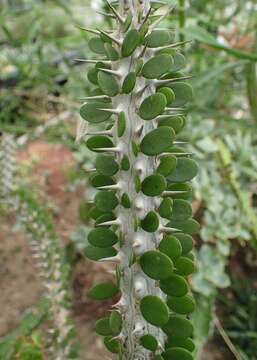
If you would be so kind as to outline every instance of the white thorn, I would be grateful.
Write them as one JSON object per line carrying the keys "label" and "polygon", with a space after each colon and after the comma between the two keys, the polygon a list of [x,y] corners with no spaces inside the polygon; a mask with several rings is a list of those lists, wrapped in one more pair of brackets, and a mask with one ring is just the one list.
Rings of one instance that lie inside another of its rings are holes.
{"label": "white thorn", "polygon": [[94,29],[87,28],[77,25],[77,27],[81,30],[91,33],[96,35],[100,35],[100,31],[98,31]]}
{"label": "white thorn", "polygon": [[118,77],[120,77],[123,75],[119,72],[114,70],[103,68],[98,68],[98,70],[104,72],[114,75]]}
{"label": "white thorn", "polygon": [[100,225],[100,227],[103,226],[109,226],[116,225],[120,226],[121,224],[120,218],[119,220],[117,217],[117,219],[109,221],[104,222],[96,225],[99,227]]}
{"label": "white thorn", "polygon": [[110,34],[104,31],[105,30],[100,30],[100,32],[116,43],[116,44],[120,46],[121,45],[121,41]]}
{"label": "white thorn", "polygon": [[86,59],[76,58],[78,59],[74,59],[74,61],[82,62],[84,63],[95,64],[99,62],[101,62],[107,65],[110,65],[112,62],[110,60],[102,59],[96,60]]}
{"label": "white thorn", "polygon": [[91,150],[96,151],[101,151],[108,152],[121,153],[121,151],[119,147],[113,147],[107,148],[109,147],[105,147],[101,148],[94,148]]}
{"label": "white thorn", "polygon": [[159,229],[160,231],[166,233],[170,233],[181,232],[181,230],[175,228],[163,226],[160,226]]}
{"label": "white thorn", "polygon": [[105,95],[98,95],[94,96],[91,96],[85,97],[81,99],[82,101],[95,100],[107,100],[111,99],[111,98]]}
{"label": "white thorn", "polygon": [[104,16],[112,18],[116,18],[115,15],[110,14],[99,10],[95,10],[95,12],[103,16]]}
{"label": "white thorn", "polygon": [[118,253],[116,256],[105,258],[103,258],[97,261],[101,262],[109,262],[116,263],[120,263],[121,259]]}
{"label": "white thorn", "polygon": [[124,23],[124,19],[123,18],[118,12],[110,3],[108,0],[105,0],[111,10],[116,17],[122,25]]}
{"label": "white thorn", "polygon": [[112,113],[113,114],[117,114],[117,116],[120,112],[120,111],[116,109],[104,108],[97,108],[97,110],[108,112]]}
{"label": "white thorn", "polygon": [[152,80],[156,86],[162,85],[170,83],[173,83],[185,80],[191,79],[193,77],[191,76],[183,76],[181,77],[172,78],[168,79],[164,79]]}
{"label": "white thorn", "polygon": [[97,190],[117,190],[121,189],[121,187],[118,183],[116,184],[103,186],[97,187]]}
{"label": "white thorn", "polygon": [[167,45],[165,45],[161,47],[155,48],[154,51],[156,52],[160,52],[158,51],[163,50],[171,48],[175,48],[179,46],[182,46],[188,43],[192,42],[192,40],[185,40],[187,41],[183,41]]}
{"label": "white thorn", "polygon": [[183,190],[179,191],[180,190],[176,191],[177,190],[171,191],[167,190],[163,192],[162,195],[163,196],[169,196],[183,194],[189,192],[187,191],[181,191]]}

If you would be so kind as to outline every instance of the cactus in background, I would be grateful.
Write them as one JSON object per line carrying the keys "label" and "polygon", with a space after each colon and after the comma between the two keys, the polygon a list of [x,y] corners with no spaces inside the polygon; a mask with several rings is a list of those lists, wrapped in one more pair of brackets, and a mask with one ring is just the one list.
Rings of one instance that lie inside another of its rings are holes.
{"label": "cactus in background", "polygon": [[[194,347],[192,339],[193,329],[189,316],[196,306],[190,292],[187,277],[196,270],[192,253],[193,241],[191,235],[198,231],[198,223],[193,219],[190,202],[192,191],[189,181],[197,174],[197,166],[183,146],[183,141],[175,141],[175,137],[185,125],[184,106],[192,97],[192,87],[184,81],[188,78],[180,71],[185,65],[185,57],[177,50],[185,42],[175,42],[174,30],[161,29],[157,26],[164,17],[160,1],[123,0],[112,4],[105,1],[110,11],[106,15],[112,19],[115,27],[112,31],[83,29],[94,35],[89,41],[89,48],[101,57],[94,60],[80,60],[94,65],[88,72],[88,78],[95,88],[82,106],[80,112],[82,118],[90,124],[87,142],[88,148],[97,153],[91,183],[97,190],[90,214],[95,221],[95,228],[88,233],[87,257],[92,260],[113,262],[116,267],[116,281],[94,284],[89,293],[92,298],[100,300],[120,296],[109,315],[97,321],[96,332],[104,337],[104,342],[108,350],[119,355],[119,359],[191,360]],[[170,9],[164,6],[167,15]],[[104,127],[99,129],[99,123]]]}

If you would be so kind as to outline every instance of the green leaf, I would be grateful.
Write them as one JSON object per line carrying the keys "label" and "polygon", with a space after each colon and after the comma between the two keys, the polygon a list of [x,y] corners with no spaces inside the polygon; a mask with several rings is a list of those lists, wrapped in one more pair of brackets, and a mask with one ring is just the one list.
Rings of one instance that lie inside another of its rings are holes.
{"label": "green leaf", "polygon": [[121,198],[121,204],[123,207],[128,209],[131,208],[131,202],[128,195],[125,193],[124,193]]}
{"label": "green leaf", "polygon": [[96,85],[98,85],[98,70],[94,67],[90,69],[89,68],[87,75],[88,80],[93,84]]}
{"label": "green leaf", "polygon": [[176,273],[183,276],[187,276],[191,274],[196,270],[194,262],[190,259],[183,256],[176,260],[175,265],[176,269]]}
{"label": "green leaf", "polygon": [[192,159],[184,157],[181,157],[177,159],[177,165],[175,170],[167,177],[168,181],[173,182],[184,182],[192,180],[197,174],[198,170],[198,167],[195,161]]}
{"label": "green leaf", "polygon": [[158,209],[159,215],[163,218],[170,219],[172,212],[173,202],[171,198],[164,198],[161,203]]}
{"label": "green leaf", "polygon": [[150,295],[149,296],[145,296],[141,301],[140,306],[140,310],[142,314],[146,321],[155,326],[161,327],[163,326],[168,322],[169,318],[169,310],[167,306],[163,300],[161,300],[158,296],[154,296]]}
{"label": "green leaf", "polygon": [[187,234],[192,235],[193,235],[199,232],[200,225],[199,224],[196,220],[192,219],[187,219],[189,220],[179,221],[173,221],[175,220],[170,221],[167,225],[169,227],[176,228]]}
{"label": "green leaf", "polygon": [[169,72],[172,66],[173,62],[173,60],[171,56],[167,54],[162,54],[164,55],[158,55],[153,57],[144,64],[141,73],[142,76],[148,79],[156,79]]}
{"label": "green leaf", "polygon": [[174,236],[170,235],[166,235],[162,240],[160,243],[159,248],[160,251],[165,254],[173,261],[174,261],[180,257],[182,253],[182,248],[180,243],[178,239]]}
{"label": "green leaf", "polygon": [[92,186],[96,188],[109,185],[113,185],[114,184],[114,180],[109,176],[99,174],[95,174],[90,177],[90,182]]}
{"label": "green leaf", "polygon": [[147,335],[143,335],[140,339],[140,345],[141,345],[145,348],[149,350],[155,352],[158,346],[158,342],[155,337],[150,334],[145,334]]}
{"label": "green leaf", "polygon": [[193,326],[191,322],[186,318],[182,316],[172,314],[169,319],[167,323],[162,327],[162,329],[166,334],[170,336],[186,337],[191,337],[193,334]]}
{"label": "green leaf", "polygon": [[196,305],[195,302],[194,298],[190,295],[188,294],[182,297],[168,297],[167,304],[172,311],[179,314],[186,315],[192,313],[194,310]]}
{"label": "green leaf", "polygon": [[160,158],[160,163],[156,171],[166,177],[167,176],[173,171],[175,170],[177,163],[177,159],[175,156],[171,155],[165,155]]}
{"label": "green leaf", "polygon": [[122,326],[122,317],[119,311],[113,310],[115,311],[112,311],[109,319],[110,329],[111,329],[113,334],[116,336],[121,332]]}
{"label": "green leaf", "polygon": [[119,92],[119,86],[115,78],[110,74],[106,73],[102,71],[99,71],[98,74],[98,82],[99,86],[103,93],[107,95],[108,96],[112,97],[116,96]]}
{"label": "green leaf", "polygon": [[107,336],[112,335],[112,331],[109,324],[109,317],[105,317],[96,321],[95,328],[95,330],[97,334],[103,336]]}
{"label": "green leaf", "polygon": [[169,85],[175,94],[175,99],[172,104],[173,106],[177,106],[179,107],[183,106],[187,103],[193,100],[193,89],[191,85],[187,83],[181,81]]}
{"label": "green leaf", "polygon": [[88,45],[89,47],[92,52],[103,55],[104,53],[105,55],[105,49],[104,45],[105,45],[103,41],[100,37],[93,37],[89,40]]}
{"label": "green leaf", "polygon": [[155,250],[151,250],[146,252],[140,257],[140,265],[145,274],[149,276],[151,278],[157,280],[166,279],[170,277],[172,275],[173,271],[173,263],[169,257],[159,251]]}
{"label": "green leaf", "polygon": [[166,97],[161,93],[156,93],[151,95],[144,99],[139,108],[139,115],[142,119],[146,120],[150,120],[153,119],[159,115],[163,113],[167,104]]}
{"label": "green leaf", "polygon": [[182,247],[182,255],[188,254],[193,248],[193,240],[191,236],[187,234],[179,233],[177,233],[176,236],[177,239],[179,240]]}
{"label": "green leaf", "polygon": [[136,73],[134,72],[130,72],[125,78],[122,85],[122,92],[126,94],[128,94],[132,92],[135,86],[136,82]]}
{"label": "green leaf", "polygon": [[156,91],[161,93],[166,96],[167,105],[170,105],[175,99],[175,94],[171,88],[169,87],[161,87]]}
{"label": "green leaf", "polygon": [[160,154],[169,148],[172,144],[175,138],[175,134],[174,132],[171,128],[167,127],[162,127],[155,129],[145,135],[140,145],[140,148],[142,152],[146,155],[153,156]]}
{"label": "green leaf", "polygon": [[84,253],[87,258],[94,261],[97,261],[101,259],[106,258],[113,257],[117,255],[117,251],[113,248],[112,247],[102,248],[95,247],[90,245],[85,248]]}
{"label": "green leaf", "polygon": [[92,151],[98,152],[97,148],[106,147],[113,147],[114,145],[112,141],[109,137],[100,135],[95,135],[97,136],[93,136],[87,140],[86,144],[88,148]]}
{"label": "green leaf", "polygon": [[110,212],[111,213],[105,213],[101,215],[98,217],[97,218],[95,222],[95,226],[99,225],[107,221],[111,221],[116,219],[115,215],[114,214]]}
{"label": "green leaf", "polygon": [[118,294],[119,290],[119,289],[114,283],[110,282],[102,282],[104,283],[99,283],[95,285],[90,289],[89,294],[90,297],[96,300],[102,300],[109,299],[113,297]]}
{"label": "green leaf", "polygon": [[182,116],[174,116],[172,117],[168,117],[160,120],[158,124],[159,127],[164,126],[168,126],[172,128],[177,135],[184,127],[185,123],[185,118]]}
{"label": "green leaf", "polygon": [[188,201],[181,199],[174,199],[173,202],[173,206],[171,220],[179,220],[177,221],[187,220],[187,219],[192,217],[192,210],[191,205]]}
{"label": "green leaf", "polygon": [[185,349],[177,347],[175,348],[176,347],[166,350],[163,354],[163,356],[164,360],[193,360],[193,357],[191,353]]}
{"label": "green leaf", "polygon": [[160,287],[163,292],[167,294],[167,295],[180,297],[186,295],[188,291],[188,285],[186,280],[181,276],[174,274],[173,274],[166,279],[161,281],[160,283]]}
{"label": "green leaf", "polygon": [[121,161],[120,168],[121,166],[121,170],[126,171],[128,171],[130,168],[130,163],[129,159],[127,155],[124,155]]}
{"label": "green leaf", "polygon": [[113,339],[113,336],[108,336],[104,338],[104,344],[108,350],[112,353],[119,353],[120,345],[119,341],[117,339]]}
{"label": "green leaf", "polygon": [[156,174],[148,176],[144,179],[141,185],[141,189],[143,193],[147,196],[153,197],[156,196],[161,195],[166,188],[167,184],[165,179],[162,175]]}
{"label": "green leaf", "polygon": [[88,242],[93,246],[103,248],[110,247],[115,244],[117,243],[118,239],[117,235],[111,230],[107,228],[97,228],[92,230],[91,230],[88,235]]}
{"label": "green leaf", "polygon": [[116,174],[118,172],[119,168],[119,167],[116,161],[115,160],[114,156],[110,155],[100,154],[102,155],[98,155],[96,161],[95,166],[97,171],[101,174],[107,176],[112,176]]}
{"label": "green leaf", "polygon": [[193,352],[195,348],[195,346],[193,342],[190,338],[180,337],[176,337],[173,336],[169,337],[165,345],[166,350],[167,349],[172,348],[176,347],[174,348],[180,347],[178,348],[183,348],[189,351],[189,352]]}
{"label": "green leaf", "polygon": [[117,133],[118,137],[122,137],[123,136],[126,129],[126,117],[124,112],[120,112],[118,117],[117,128]]}
{"label": "green leaf", "polygon": [[206,44],[214,48],[221,50],[223,50],[229,54],[241,59],[244,59],[253,61],[257,61],[257,54],[245,52],[225,45],[216,40],[211,34],[204,29],[199,26],[188,26],[184,31],[190,38]]}
{"label": "green leaf", "polygon": [[186,200],[191,199],[192,195],[192,187],[190,183],[172,183],[168,184],[167,190],[176,191],[184,191],[184,193],[178,194],[173,194],[172,197],[174,199],[182,199]]}
{"label": "green leaf", "polygon": [[99,123],[103,122],[107,120],[111,117],[111,113],[103,110],[98,110],[107,108],[109,109],[112,107],[111,104],[104,102],[91,102],[86,104],[85,104],[81,107],[80,112],[81,117],[85,120],[91,123]]}
{"label": "green leaf", "polygon": [[109,60],[113,61],[117,61],[119,58],[119,54],[115,48],[113,48],[113,46],[111,44],[107,43],[104,46],[105,50],[105,54]]}
{"label": "green leaf", "polygon": [[118,204],[118,199],[113,191],[104,191],[102,190],[98,192],[95,197],[94,200],[96,206],[99,210],[107,212],[111,212]]}
{"label": "green leaf", "polygon": [[153,211],[152,211],[148,213],[142,221],[141,219],[141,227],[147,232],[154,232],[158,229],[159,225],[159,220],[157,214]]}
{"label": "green leaf", "polygon": [[150,48],[154,48],[163,46],[168,45],[174,40],[174,35],[172,32],[165,29],[166,30],[153,30],[145,39],[145,44]]}
{"label": "green leaf", "polygon": [[123,57],[127,57],[131,55],[133,55],[132,54],[139,44],[140,38],[140,36],[137,30],[135,29],[133,29],[127,32],[123,41],[121,52]]}

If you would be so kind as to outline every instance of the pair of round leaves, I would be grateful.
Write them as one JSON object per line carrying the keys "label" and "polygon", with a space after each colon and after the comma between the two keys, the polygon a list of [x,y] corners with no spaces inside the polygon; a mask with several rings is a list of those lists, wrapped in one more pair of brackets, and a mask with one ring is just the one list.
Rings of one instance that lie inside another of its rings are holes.
{"label": "pair of round leaves", "polygon": [[102,318],[96,321],[95,329],[98,334],[104,336],[108,336],[113,335],[111,336],[116,336],[121,332],[122,324],[122,317],[120,313],[118,311],[114,310],[115,311],[112,311],[110,316]]}
{"label": "pair of round leaves", "polygon": [[105,95],[112,97],[116,96],[119,92],[119,86],[116,80],[113,75],[107,73],[103,71],[99,71],[98,74],[98,83],[100,88]]}
{"label": "pair of round leaves", "polygon": [[139,44],[140,40],[140,36],[139,32],[135,29],[133,29],[127,32],[123,41],[121,50],[122,56],[123,57],[127,57],[133,54],[133,53]]}
{"label": "pair of round leaves", "polygon": [[167,105],[170,105],[175,99],[175,95],[172,89],[168,87],[161,87],[156,91],[161,93],[166,96]]}
{"label": "pair of round leaves", "polygon": [[147,120],[151,120],[163,113],[167,104],[166,96],[161,93],[156,93],[151,95],[145,98],[141,104],[139,108],[139,115],[142,119]]}
{"label": "pair of round leaves", "polygon": [[86,142],[87,147],[92,151],[98,152],[97,148],[106,148],[113,147],[114,145],[111,139],[107,136],[99,135],[95,135],[88,139]]}
{"label": "pair of round leaves", "polygon": [[105,55],[105,49],[104,45],[105,45],[103,40],[99,37],[93,37],[89,40],[88,45],[89,47],[92,52],[103,55],[104,53]]}
{"label": "pair of round leaves", "polygon": [[111,191],[106,191],[100,190],[96,195],[94,199],[95,204],[98,209],[106,213],[110,212],[114,209],[115,209],[119,202],[117,196],[116,198],[115,192]]}
{"label": "pair of round leaves", "polygon": [[187,257],[181,256],[180,258],[176,260],[175,265],[176,269],[176,273],[183,276],[187,276],[191,274],[196,270],[195,266],[194,261],[193,261]]}
{"label": "pair of round leaves", "polygon": [[112,105],[108,103],[104,102],[91,102],[83,105],[80,109],[80,114],[83,119],[91,123],[99,123],[103,122],[107,120],[111,117],[111,113],[107,111],[101,110],[99,109],[111,109]]}
{"label": "pair of round leaves", "polygon": [[164,360],[193,360],[193,357],[191,353],[187,350],[183,348],[178,347],[174,347],[167,350],[162,354]]}
{"label": "pair of round leaves", "polygon": [[[198,171],[198,167],[195,161],[192,159],[185,157],[181,157],[177,159],[177,164],[175,169],[167,178],[169,182],[173,182],[175,183],[182,182],[186,182],[191,180],[196,176]],[[163,127],[158,128],[162,130]]]}
{"label": "pair of round leaves", "polygon": [[115,157],[112,155],[111,155],[102,154],[98,155],[95,163],[96,171],[101,174],[107,176],[111,177],[117,173],[119,169],[119,165],[118,164],[115,160]]}
{"label": "pair of round leaves", "polygon": [[159,251],[155,250],[151,250],[146,252],[140,257],[140,265],[144,273],[151,278],[157,280],[161,280],[168,279],[172,274],[173,276],[173,267],[174,269],[173,263],[169,257],[165,254]]}
{"label": "pair of round leaves", "polygon": [[104,283],[99,283],[95,285],[90,289],[89,294],[90,297],[96,300],[104,300],[109,299],[113,297],[119,293],[119,289],[116,284],[115,284],[112,282],[102,282]]}
{"label": "pair of round leaves", "polygon": [[160,158],[160,162],[158,167],[156,171],[160,174],[166,177],[167,176],[173,171],[175,170],[177,162],[177,158],[173,155],[165,155]]}
{"label": "pair of round leaves", "polygon": [[162,327],[162,330],[169,336],[179,337],[183,337],[187,338],[192,336],[193,334],[193,326],[191,322],[185,317],[180,315],[176,315],[172,314],[169,318],[168,322]]}
{"label": "pair of round leaves", "polygon": [[175,220],[171,220],[166,226],[173,228],[175,228],[189,235],[193,235],[197,233],[198,233],[200,226],[198,222],[196,220],[192,219],[186,219],[188,220],[181,221]]}
{"label": "pair of round leaves", "polygon": [[171,296],[181,297],[186,295],[187,294],[189,289],[188,284],[184,277],[175,274],[171,274],[167,279],[164,279],[160,281],[160,287],[163,292],[168,295]]}
{"label": "pair of round leaves", "polygon": [[193,100],[193,91],[192,86],[187,83],[183,82],[177,82],[172,84],[168,86],[172,89],[175,94],[175,99],[173,103],[174,106],[179,107],[183,106],[187,103]]}
{"label": "pair of round leaves", "polygon": [[179,241],[175,236],[169,235],[165,235],[159,245],[159,249],[162,253],[166,254],[172,261],[174,261],[181,257],[182,251],[182,247]]}
{"label": "pair of round leaves", "polygon": [[195,302],[192,296],[188,294],[182,297],[177,297],[171,296],[173,297],[168,297],[167,304],[170,309],[174,312],[182,315],[186,315],[192,313],[195,309]]}
{"label": "pair of round leaves", "polygon": [[141,301],[140,306],[140,310],[145,320],[151,324],[155,326],[162,327],[168,322],[169,318],[169,309],[165,302],[162,300],[157,296],[149,295],[150,296],[145,296]]}
{"label": "pair of round leaves", "polygon": [[[174,116],[170,117],[166,117],[158,121],[158,127],[164,126],[168,126],[174,129],[175,134],[177,134],[184,128],[185,124],[185,118],[182,116]],[[163,89],[162,87],[160,90],[160,92],[162,88]],[[168,105],[168,102],[167,103]]]}
{"label": "pair of round leaves", "polygon": [[168,45],[172,42],[174,38],[174,34],[171,31],[167,30],[153,30],[145,39],[145,43],[147,47],[152,48],[162,47],[163,46]]}
{"label": "pair of round leaves", "polygon": [[195,348],[195,345],[191,338],[181,337],[176,337],[172,336],[170,337],[169,337],[165,345],[166,350],[167,349],[174,348],[183,348],[189,351],[189,352],[193,352]]}
{"label": "pair of round leaves", "polygon": [[152,58],[145,63],[142,68],[141,72],[142,76],[148,79],[154,79],[159,78],[170,70],[173,64],[173,60],[171,56],[167,54],[161,54],[163,55],[158,55]]}
{"label": "pair of round leaves", "polygon": [[173,130],[169,127],[162,127],[155,129],[145,135],[141,142],[140,147],[141,151],[146,155],[150,156],[154,156],[160,154],[166,150],[172,145],[175,138],[175,134]]}
{"label": "pair of round leaves", "polygon": [[152,197],[156,196],[161,195],[166,188],[167,185],[166,180],[164,177],[164,176],[158,174],[154,174],[149,176],[144,179],[141,185],[141,189],[144,194],[148,196]]}
{"label": "pair of round leaves", "polygon": [[92,230],[91,230],[88,235],[88,242],[93,246],[101,248],[106,248],[110,247],[118,242],[118,238],[116,234],[111,230],[107,228],[97,228]]}

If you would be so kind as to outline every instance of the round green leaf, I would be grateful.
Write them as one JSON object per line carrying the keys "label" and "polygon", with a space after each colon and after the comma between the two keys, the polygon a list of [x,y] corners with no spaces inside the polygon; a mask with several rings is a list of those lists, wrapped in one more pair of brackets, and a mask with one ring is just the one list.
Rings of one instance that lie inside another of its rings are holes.
{"label": "round green leaf", "polygon": [[170,235],[166,235],[162,240],[160,243],[159,248],[160,251],[170,257],[172,261],[176,260],[177,259],[181,256],[182,252],[182,248],[180,243],[178,239],[174,236]]}
{"label": "round green leaf", "polygon": [[191,85],[187,83],[183,82],[179,81],[181,82],[177,82],[170,85],[168,86],[174,91],[175,95],[175,99],[173,103],[173,106],[177,106],[179,107],[183,106],[187,103],[193,100],[193,90]]}
{"label": "round green leaf", "polygon": [[96,207],[102,211],[109,212],[111,212],[118,204],[118,199],[113,191],[104,191],[102,190],[97,193],[94,200],[95,202]]}
{"label": "round green leaf", "polygon": [[134,72],[130,72],[125,78],[122,85],[122,92],[126,94],[127,94],[131,93],[135,86],[136,82],[136,73]]}
{"label": "round green leaf", "polygon": [[149,176],[144,179],[141,185],[141,189],[144,194],[151,197],[161,195],[166,188],[167,185],[166,180],[163,176],[158,174],[154,174]]}
{"label": "round green leaf", "polygon": [[107,176],[112,176],[116,174],[118,172],[119,168],[119,167],[116,161],[115,160],[114,156],[110,155],[101,154],[97,156],[97,157],[95,165],[97,171],[101,174]]}
{"label": "round green leaf", "polygon": [[172,314],[169,319],[167,323],[162,327],[162,329],[166,334],[170,336],[186,337],[191,337],[193,334],[193,326],[191,322],[186,318],[182,316]]}
{"label": "round green leaf", "polygon": [[198,222],[196,220],[192,219],[187,219],[189,220],[179,221],[171,220],[166,226],[170,227],[175,228],[182,231],[184,233],[191,235],[198,233],[200,226]]}
{"label": "round green leaf", "polygon": [[105,222],[115,220],[116,218],[114,214],[112,213],[105,213],[98,217],[97,218],[95,222],[95,226],[102,224]]}
{"label": "round green leaf", "polygon": [[131,55],[133,55],[132,54],[139,44],[140,38],[140,36],[137,30],[135,29],[133,29],[127,32],[123,41],[121,52],[123,57],[127,57]]}
{"label": "round green leaf", "polygon": [[173,117],[169,117],[162,119],[158,122],[158,126],[160,127],[163,126],[167,126],[172,127],[175,133],[177,134],[184,128],[185,124],[185,118],[182,116],[171,116]]}
{"label": "round green leaf", "polygon": [[149,276],[151,278],[157,280],[167,279],[168,278],[172,275],[173,271],[173,263],[169,257],[159,251],[155,250],[151,250],[146,252],[140,257],[140,265],[145,274]]}
{"label": "round green leaf", "polygon": [[119,113],[117,125],[117,133],[118,137],[122,137],[126,129],[126,117],[124,112],[120,112],[122,113]]}
{"label": "round green leaf", "polygon": [[98,76],[98,70],[94,67],[90,69],[89,69],[87,73],[87,77],[90,82],[95,85],[98,85],[98,79],[97,74]]}
{"label": "round green leaf", "polygon": [[119,92],[119,86],[116,80],[112,75],[102,71],[99,71],[98,74],[98,82],[99,86],[103,93],[107,95],[108,96],[112,97],[116,96]]}
{"label": "round green leaf", "polygon": [[117,251],[113,248],[112,247],[104,248],[100,248],[89,245],[89,246],[86,247],[84,251],[86,257],[91,260],[96,261],[105,258],[113,257],[117,255]]}
{"label": "round green leaf", "polygon": [[160,327],[164,326],[168,321],[169,319],[169,310],[165,302],[162,300],[157,296],[149,295],[150,296],[145,296],[141,301],[140,306],[140,310],[142,314],[146,321],[153,325]]}
{"label": "round green leaf", "polygon": [[175,170],[177,162],[177,158],[175,156],[171,155],[165,155],[160,158],[160,163],[156,171],[166,177],[167,176],[173,171]]}
{"label": "round green leaf", "polygon": [[96,188],[109,185],[113,185],[114,184],[114,180],[111,177],[99,174],[94,174],[94,175],[90,177],[90,182],[92,186]]}
{"label": "round green leaf", "polygon": [[170,71],[171,68],[173,64],[173,60],[171,56],[167,54],[162,54],[164,55],[158,55],[153,57],[144,64],[141,72],[142,76],[143,76],[148,79],[154,79],[159,78],[163,75]]}
{"label": "round green leaf", "polygon": [[111,108],[111,104],[104,102],[92,102],[85,104],[81,107],[80,112],[81,117],[85,120],[91,123],[99,123],[103,122],[107,120],[111,117],[111,113],[103,110],[98,110],[100,109]]}
{"label": "round green leaf", "polygon": [[145,42],[148,48],[154,48],[164,46],[170,44],[174,39],[174,35],[172,32],[165,29],[166,30],[154,30],[145,38]]}
{"label": "round green leaf", "polygon": [[167,349],[176,347],[183,348],[189,351],[189,352],[193,352],[195,348],[195,346],[193,342],[190,338],[180,337],[176,337],[173,336],[169,337],[165,345],[166,350]]}
{"label": "round green leaf", "polygon": [[182,297],[169,297],[167,301],[167,304],[172,311],[179,314],[186,315],[192,313],[195,309],[195,301],[191,295],[188,294]]}
{"label": "round green leaf", "polygon": [[173,65],[170,71],[173,72],[177,72],[184,68],[186,65],[186,59],[184,55],[180,53],[176,52],[172,55],[173,57]]}
{"label": "round green leaf", "polygon": [[113,310],[115,311],[112,311],[110,316],[109,321],[110,328],[113,334],[116,336],[121,332],[122,326],[122,317],[119,311]]}
{"label": "round green leaf", "polygon": [[154,232],[158,229],[159,225],[159,220],[157,215],[155,212],[151,211],[152,212],[149,212],[141,222],[141,227],[147,232]]}
{"label": "round green leaf", "polygon": [[186,280],[181,276],[174,274],[172,274],[169,278],[161,281],[160,283],[160,287],[163,292],[167,294],[167,295],[180,297],[186,295],[188,291],[188,285]]}
{"label": "round green leaf", "polygon": [[106,228],[98,228],[91,230],[88,235],[88,242],[93,246],[103,248],[109,247],[117,243],[118,239],[117,235],[111,230]]}
{"label": "round green leaf", "polygon": [[118,294],[119,290],[119,289],[114,283],[110,282],[102,282],[104,283],[99,283],[95,285],[90,289],[89,294],[90,297],[96,300],[102,300],[109,299],[113,297]]}
{"label": "round green leaf", "polygon": [[87,140],[86,144],[89,149],[93,151],[98,151],[97,148],[106,147],[112,147],[114,146],[113,143],[109,137],[100,135],[95,135],[97,136],[93,136]]}
{"label": "round green leaf", "polygon": [[99,37],[93,37],[89,40],[88,45],[89,47],[92,52],[99,54],[104,54],[105,52],[104,44],[103,40]]}
{"label": "round green leaf", "polygon": [[128,195],[125,193],[124,193],[121,198],[121,203],[123,207],[128,209],[131,208],[131,202]]}
{"label": "round green leaf", "polygon": [[175,265],[176,269],[176,273],[183,276],[187,276],[191,274],[196,270],[194,262],[190,259],[183,256],[176,260]]}
{"label": "round green leaf", "polygon": [[100,210],[96,207],[92,207],[89,213],[90,217],[91,218],[95,220],[100,216],[106,213]]}
{"label": "round green leaf", "polygon": [[146,155],[150,156],[154,156],[160,154],[169,148],[172,144],[175,138],[175,134],[173,130],[171,128],[167,127],[162,127],[153,130],[144,136],[144,137],[140,145],[141,151]]}
{"label": "round green leaf", "polygon": [[120,345],[119,341],[117,339],[113,339],[113,336],[108,336],[104,338],[104,344],[108,350],[112,353],[119,353]]}
{"label": "round green leaf", "polygon": [[109,317],[105,317],[96,321],[95,328],[95,330],[97,334],[103,336],[107,336],[112,335],[112,331],[109,324]]}
{"label": "round green leaf", "polygon": [[129,159],[127,155],[124,155],[121,161],[121,170],[126,171],[128,171],[130,168],[130,163]]}
{"label": "round green leaf", "polygon": [[183,348],[176,347],[166,350],[163,354],[163,356],[164,360],[193,360],[193,357],[191,353],[185,349]]}
{"label": "round green leaf", "polygon": [[170,219],[172,212],[173,203],[172,199],[168,198],[164,198],[161,203],[158,209],[159,215],[163,218]]}
{"label": "round green leaf", "polygon": [[167,103],[167,105],[169,105],[174,101],[175,97],[175,95],[172,89],[168,87],[162,87],[158,89],[157,92],[159,92],[165,95]]}
{"label": "round green leaf", "polygon": [[178,240],[179,240],[182,247],[182,255],[188,254],[193,248],[193,240],[191,236],[187,234],[181,233],[177,233],[176,236]]}
{"label": "round green leaf", "polygon": [[146,120],[150,120],[153,119],[159,115],[162,114],[165,109],[167,103],[165,95],[161,93],[156,93],[151,95],[144,99],[139,108],[139,115],[142,119]]}
{"label": "round green leaf", "polygon": [[140,339],[140,344],[145,348],[149,350],[155,352],[158,346],[158,342],[155,337],[150,334],[145,334],[147,335],[143,335]]}
{"label": "round green leaf", "polygon": [[184,182],[189,181],[194,178],[197,174],[198,170],[198,166],[194,160],[186,157],[181,157],[177,159],[177,165],[175,170],[168,176],[168,180],[171,182]]}
{"label": "round green leaf", "polygon": [[119,54],[115,48],[113,48],[113,46],[111,44],[107,43],[105,45],[104,44],[105,54],[109,60],[113,61],[117,61],[119,58]]}
{"label": "round green leaf", "polygon": [[174,199],[173,202],[173,206],[171,220],[179,220],[177,221],[187,220],[187,219],[192,217],[192,210],[191,205],[188,201],[181,199]]}

